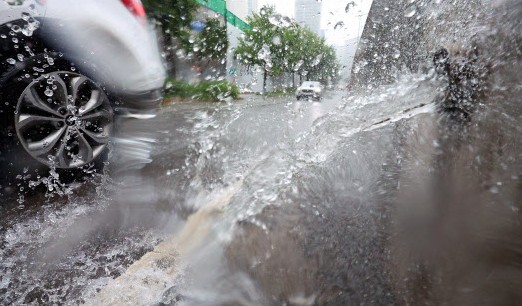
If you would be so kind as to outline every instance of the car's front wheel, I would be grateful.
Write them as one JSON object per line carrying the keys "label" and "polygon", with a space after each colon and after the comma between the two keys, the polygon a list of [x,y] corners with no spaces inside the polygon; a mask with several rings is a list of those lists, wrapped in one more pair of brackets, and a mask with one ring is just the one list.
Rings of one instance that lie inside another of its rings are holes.
{"label": "car's front wheel", "polygon": [[76,72],[64,71],[58,71],[43,75],[31,82],[23,91],[18,100],[14,118],[14,126],[18,140],[29,156],[43,164],[62,169],[77,168],[92,162],[103,152],[107,145],[113,128],[113,113],[109,100],[102,89],[87,77]]}
{"label": "car's front wheel", "polygon": [[102,87],[82,73],[73,65],[56,57],[52,66],[47,59],[50,55],[42,57],[36,56],[23,62],[19,62],[0,76],[0,93],[2,105],[2,111],[0,139],[1,148],[0,153],[0,185],[7,186],[16,184],[14,178],[20,175],[24,177],[31,174],[33,179],[38,176],[45,176],[49,169],[55,169],[62,177],[75,178],[84,174],[82,169],[93,166],[100,167],[107,155],[107,147],[114,128],[114,118],[112,106]]}

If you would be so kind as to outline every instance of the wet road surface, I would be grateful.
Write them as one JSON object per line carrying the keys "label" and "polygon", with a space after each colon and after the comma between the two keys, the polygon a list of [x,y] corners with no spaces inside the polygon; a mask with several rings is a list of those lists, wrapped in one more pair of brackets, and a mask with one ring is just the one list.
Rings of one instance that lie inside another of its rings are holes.
{"label": "wet road surface", "polygon": [[[152,162],[141,169],[111,178],[103,175],[72,188],[66,196],[34,194],[27,197],[21,206],[6,211],[0,230],[0,297],[8,303],[97,303],[101,291],[115,278],[125,274],[127,268],[162,241],[167,241],[183,231],[189,217],[202,210],[225,192],[230,192],[217,217],[204,217],[190,224],[196,228],[208,227],[207,233],[196,243],[189,241],[191,252],[182,259],[176,258],[176,274],[164,274],[162,288],[148,290],[147,295],[130,297],[135,304],[184,303],[188,305],[271,304],[284,302],[297,305],[319,304],[391,302],[388,279],[383,271],[382,208],[378,205],[379,189],[396,187],[382,185],[383,170],[396,164],[401,139],[418,118],[430,115],[438,83],[423,76],[408,76],[401,83],[361,96],[345,92],[329,92],[321,102],[297,101],[291,97],[264,99],[258,96],[246,96],[243,100],[229,104],[187,103],[165,106],[157,118],[136,123],[134,128],[152,149]],[[115,291],[112,300],[121,298]],[[162,272],[150,270],[151,275]]]}

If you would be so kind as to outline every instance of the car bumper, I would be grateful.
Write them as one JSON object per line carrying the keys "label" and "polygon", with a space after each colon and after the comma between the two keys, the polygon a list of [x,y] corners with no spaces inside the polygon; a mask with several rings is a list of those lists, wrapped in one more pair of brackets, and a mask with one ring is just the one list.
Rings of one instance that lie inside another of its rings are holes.
{"label": "car bumper", "polygon": [[299,97],[310,97],[317,98],[321,97],[321,93],[304,93],[300,92],[302,93],[297,93],[296,96]]}
{"label": "car bumper", "polygon": [[119,95],[117,104],[115,111],[118,115],[143,119],[154,117],[160,106],[163,101],[163,97],[164,91],[162,87],[157,89],[136,93],[126,93]]}

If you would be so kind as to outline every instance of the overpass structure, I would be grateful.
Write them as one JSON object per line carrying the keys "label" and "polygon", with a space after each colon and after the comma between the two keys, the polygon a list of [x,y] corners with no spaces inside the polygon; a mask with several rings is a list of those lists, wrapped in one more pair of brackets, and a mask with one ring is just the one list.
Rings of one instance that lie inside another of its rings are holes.
{"label": "overpass structure", "polygon": [[250,25],[238,17],[227,9],[227,5],[226,0],[196,0],[196,2],[221,15],[225,18],[228,23],[236,27],[242,31],[251,29]]}

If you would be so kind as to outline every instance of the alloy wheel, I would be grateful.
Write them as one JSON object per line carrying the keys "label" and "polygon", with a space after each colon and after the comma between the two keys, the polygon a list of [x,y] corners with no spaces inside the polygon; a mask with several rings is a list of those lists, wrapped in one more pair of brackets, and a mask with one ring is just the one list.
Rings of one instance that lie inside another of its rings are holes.
{"label": "alloy wheel", "polygon": [[113,112],[109,100],[101,88],[87,77],[77,73],[61,71],[46,74],[36,79],[26,87],[18,101],[15,117],[15,129],[19,140],[28,154],[40,162],[52,167],[61,168],[76,168],[91,162],[100,155],[108,144],[113,127]]}

